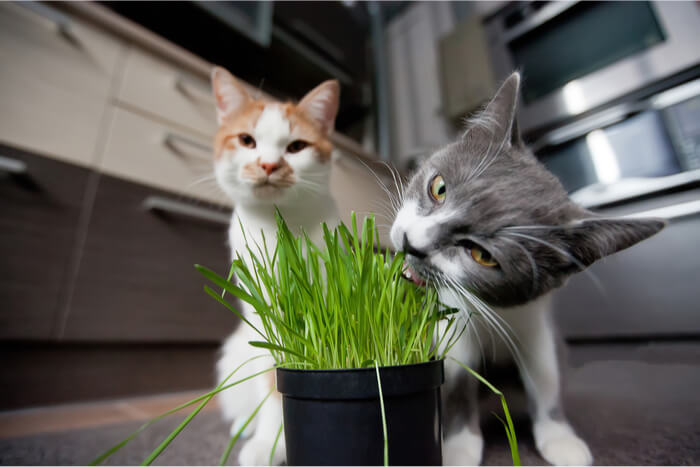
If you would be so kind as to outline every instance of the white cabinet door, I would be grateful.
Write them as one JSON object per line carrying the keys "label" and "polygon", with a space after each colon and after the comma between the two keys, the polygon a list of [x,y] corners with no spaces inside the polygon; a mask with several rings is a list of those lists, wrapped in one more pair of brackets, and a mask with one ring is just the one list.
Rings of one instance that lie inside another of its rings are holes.
{"label": "white cabinet door", "polygon": [[[120,42],[64,15],[60,22],[19,4],[0,3],[0,141],[88,167],[93,163],[102,117],[109,104],[110,87],[122,46]],[[42,3],[41,7],[52,9]]]}

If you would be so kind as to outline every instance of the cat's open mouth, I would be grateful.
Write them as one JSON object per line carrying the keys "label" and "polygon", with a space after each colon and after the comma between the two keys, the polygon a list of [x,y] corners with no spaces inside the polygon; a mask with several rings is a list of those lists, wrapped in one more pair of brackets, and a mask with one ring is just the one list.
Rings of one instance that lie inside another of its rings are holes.
{"label": "cat's open mouth", "polygon": [[401,275],[406,279],[413,282],[419,286],[425,286],[426,284],[425,280],[406,262],[404,262],[404,269]]}

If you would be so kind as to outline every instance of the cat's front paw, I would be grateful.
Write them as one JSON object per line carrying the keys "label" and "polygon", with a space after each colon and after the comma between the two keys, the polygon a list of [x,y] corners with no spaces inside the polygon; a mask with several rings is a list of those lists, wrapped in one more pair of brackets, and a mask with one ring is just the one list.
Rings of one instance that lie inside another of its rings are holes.
{"label": "cat's front paw", "polygon": [[443,465],[475,466],[481,463],[483,448],[483,438],[480,433],[476,433],[465,427],[463,430],[456,434],[449,437],[443,447]]}
{"label": "cat's front paw", "polygon": [[270,439],[266,437],[254,437],[247,442],[242,448],[238,459],[241,466],[262,465],[269,465],[276,466],[281,465],[286,458],[286,450],[284,436],[281,436],[278,442],[274,453],[271,460],[270,458],[274,442],[274,438]]}
{"label": "cat's front paw", "polygon": [[544,442],[539,449],[540,453],[545,460],[550,463],[557,466],[572,465],[592,465],[593,459],[591,452],[585,442],[574,434],[570,433]]}

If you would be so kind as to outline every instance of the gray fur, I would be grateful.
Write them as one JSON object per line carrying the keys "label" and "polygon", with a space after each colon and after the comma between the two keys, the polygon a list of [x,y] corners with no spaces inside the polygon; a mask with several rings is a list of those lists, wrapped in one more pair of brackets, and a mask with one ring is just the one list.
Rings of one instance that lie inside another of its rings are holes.
{"label": "gray fur", "polygon": [[[657,219],[632,220],[602,218],[574,204],[556,177],[548,171],[522,143],[515,121],[516,106],[520,77],[515,72],[504,83],[494,98],[482,112],[468,122],[468,126],[462,138],[432,155],[414,175],[406,189],[405,198],[417,201],[421,217],[443,210],[452,214],[429,234],[434,240],[425,258],[408,257],[415,270],[427,276],[441,274],[430,262],[430,254],[438,251],[455,261],[462,261],[462,285],[492,306],[509,307],[524,304],[561,285],[568,276],[583,269],[599,259],[628,247],[656,233],[664,227],[665,221]],[[472,259],[464,253],[466,241],[472,241],[489,252],[499,264],[498,268],[475,267]],[[429,195],[429,183],[438,174],[445,178],[447,194],[444,204],[435,203]]]}

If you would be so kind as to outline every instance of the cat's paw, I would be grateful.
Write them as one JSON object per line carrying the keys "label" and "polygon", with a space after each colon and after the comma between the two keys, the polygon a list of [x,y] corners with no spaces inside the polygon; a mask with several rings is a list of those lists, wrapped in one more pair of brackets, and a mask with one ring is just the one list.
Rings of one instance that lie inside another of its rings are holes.
{"label": "cat's paw", "polygon": [[[240,417],[235,419],[230,428],[230,433],[231,437],[235,436],[245,423],[247,419],[244,417]],[[240,439],[246,439],[252,436],[255,430],[253,423],[249,423],[245,428],[241,434]]]}
{"label": "cat's paw", "polygon": [[483,448],[483,438],[480,433],[475,433],[465,427],[462,431],[448,438],[443,447],[443,465],[475,466],[481,463]]}
{"label": "cat's paw", "polygon": [[587,466],[592,465],[593,459],[591,452],[585,442],[573,433],[569,433],[546,441],[539,448],[540,453],[545,460],[551,464],[559,466],[570,465],[583,465]]}
{"label": "cat's paw", "polygon": [[250,439],[242,448],[238,458],[239,464],[243,466],[260,465],[271,465],[276,466],[281,465],[286,458],[286,449],[283,435],[279,440],[271,460],[270,457],[275,438],[270,439],[266,437],[255,437]]}

